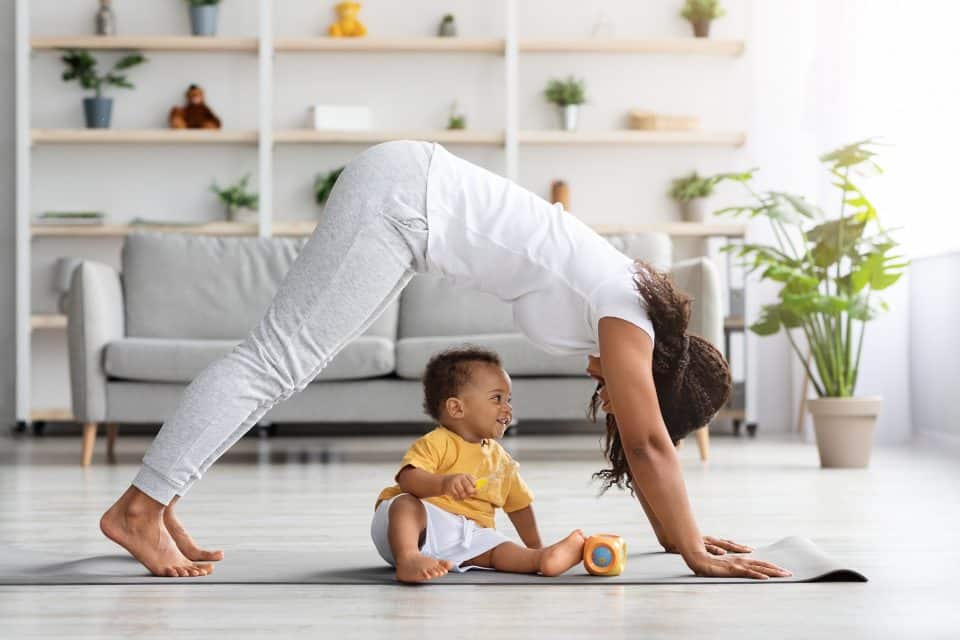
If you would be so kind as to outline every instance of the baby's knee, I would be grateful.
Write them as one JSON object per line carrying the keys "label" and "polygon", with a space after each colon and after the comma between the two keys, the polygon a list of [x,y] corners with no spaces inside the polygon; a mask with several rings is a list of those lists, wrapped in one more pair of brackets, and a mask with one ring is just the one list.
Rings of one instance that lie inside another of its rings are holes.
{"label": "baby's knee", "polygon": [[410,494],[402,494],[393,499],[389,508],[389,514],[392,520],[395,517],[413,517],[425,522],[426,518],[426,513],[425,508],[421,500]]}

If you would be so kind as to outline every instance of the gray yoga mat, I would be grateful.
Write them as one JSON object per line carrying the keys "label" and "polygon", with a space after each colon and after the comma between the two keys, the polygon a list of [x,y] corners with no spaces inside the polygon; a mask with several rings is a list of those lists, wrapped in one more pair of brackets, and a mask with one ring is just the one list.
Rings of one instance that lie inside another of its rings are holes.
{"label": "gray yoga mat", "polygon": [[[213,574],[200,578],[160,578],[152,576],[133,558],[123,553],[82,558],[67,555],[0,545],[0,584],[37,585],[141,584],[168,583],[203,584],[395,584],[393,572],[373,551],[360,553],[328,551],[307,552],[239,551],[228,552],[225,560],[217,563]],[[450,574],[426,584],[434,585],[575,584],[581,585],[648,584],[788,583],[834,581],[865,582],[867,577],[828,556],[811,541],[801,537],[788,537],[768,546],[756,549],[752,555],[790,570],[794,576],[761,581],[738,578],[701,578],[692,576],[679,555],[653,552],[629,554],[625,573],[615,577],[592,577],[579,565],[560,577],[553,578],[479,570]]]}

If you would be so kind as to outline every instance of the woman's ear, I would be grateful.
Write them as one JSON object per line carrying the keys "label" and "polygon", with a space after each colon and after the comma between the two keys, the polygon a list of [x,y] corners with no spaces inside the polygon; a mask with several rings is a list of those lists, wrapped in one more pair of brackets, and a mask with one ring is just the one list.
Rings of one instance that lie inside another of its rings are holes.
{"label": "woman's ear", "polygon": [[444,408],[447,415],[452,418],[462,418],[464,415],[464,408],[463,403],[458,397],[448,397],[444,403]]}

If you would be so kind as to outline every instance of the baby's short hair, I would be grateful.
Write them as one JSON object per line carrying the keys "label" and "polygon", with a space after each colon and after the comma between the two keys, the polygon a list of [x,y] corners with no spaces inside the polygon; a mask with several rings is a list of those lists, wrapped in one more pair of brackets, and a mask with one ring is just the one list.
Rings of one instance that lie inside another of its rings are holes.
{"label": "baby's short hair", "polygon": [[441,419],[442,408],[446,399],[457,395],[464,386],[469,383],[471,375],[471,364],[484,363],[501,367],[500,357],[494,352],[480,347],[468,345],[463,347],[449,349],[434,355],[428,362],[423,377],[424,398],[423,409],[429,416],[438,421]]}

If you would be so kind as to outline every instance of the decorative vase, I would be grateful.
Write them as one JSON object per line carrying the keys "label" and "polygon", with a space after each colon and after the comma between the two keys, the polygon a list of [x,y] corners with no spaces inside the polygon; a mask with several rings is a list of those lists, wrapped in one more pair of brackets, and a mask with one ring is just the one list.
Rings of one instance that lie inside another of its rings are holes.
{"label": "decorative vase", "polygon": [[457,25],[455,19],[452,15],[446,15],[442,20],[438,28],[438,37],[456,37],[458,34]]}
{"label": "decorative vase", "polygon": [[231,205],[227,207],[227,222],[244,223],[254,223],[258,222],[258,213],[256,210],[245,207],[239,207]]}
{"label": "decorative vase", "polygon": [[215,36],[217,31],[218,11],[218,5],[201,5],[199,6],[190,6],[190,15],[192,34],[195,36]]}
{"label": "decorative vase", "polygon": [[807,400],[807,405],[814,421],[817,445],[822,468],[866,468],[869,463],[874,429],[882,404],[882,398],[878,396],[844,398],[817,398]]}
{"label": "decorative vase", "polygon": [[96,34],[103,36],[111,36],[116,35],[116,22],[115,15],[111,7],[112,0],[100,0],[100,7],[95,18]]}
{"label": "decorative vase", "polygon": [[694,32],[694,36],[698,38],[705,38],[709,37],[709,33],[711,22],[710,20],[698,20],[691,23],[693,27]]}
{"label": "decorative vase", "polygon": [[707,221],[709,216],[707,209],[705,198],[694,198],[680,203],[682,218],[688,222],[703,223]]}
{"label": "decorative vase", "polygon": [[576,130],[578,121],[579,105],[572,104],[574,105],[564,105],[560,108],[564,130],[568,131],[572,131]]}
{"label": "decorative vase", "polygon": [[105,129],[110,127],[112,108],[112,98],[103,97],[83,98],[83,105],[86,124],[86,128]]}

